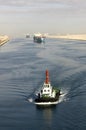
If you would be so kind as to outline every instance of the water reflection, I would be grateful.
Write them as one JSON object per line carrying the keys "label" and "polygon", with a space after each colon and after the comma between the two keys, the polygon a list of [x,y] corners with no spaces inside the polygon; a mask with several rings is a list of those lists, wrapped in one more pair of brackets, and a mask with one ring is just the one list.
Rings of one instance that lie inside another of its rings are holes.
{"label": "water reflection", "polygon": [[49,107],[47,110],[46,108],[43,112],[43,116],[45,120],[46,124],[51,125],[52,121],[52,111]]}
{"label": "water reflection", "polygon": [[42,112],[43,117],[42,115],[44,121],[46,125],[46,126],[51,127],[52,123],[53,115],[53,110],[55,113],[56,106],[57,105],[53,106],[36,106],[37,110]]}

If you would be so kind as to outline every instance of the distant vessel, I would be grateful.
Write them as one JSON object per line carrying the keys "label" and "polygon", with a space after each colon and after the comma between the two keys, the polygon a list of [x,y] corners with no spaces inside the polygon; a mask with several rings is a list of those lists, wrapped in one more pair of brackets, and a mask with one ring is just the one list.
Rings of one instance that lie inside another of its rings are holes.
{"label": "distant vessel", "polygon": [[26,34],[26,38],[30,38],[30,34]]}
{"label": "distant vessel", "polygon": [[45,41],[45,36],[39,33],[35,34],[34,34],[33,38],[34,42],[39,43],[44,43]]}
{"label": "distant vessel", "polygon": [[43,85],[39,91],[36,95],[37,97],[35,99],[35,104],[38,105],[54,105],[58,103],[59,98],[60,94],[60,90],[58,88],[52,87],[50,82],[49,79],[49,73],[47,69],[46,72],[46,80],[45,80]]}

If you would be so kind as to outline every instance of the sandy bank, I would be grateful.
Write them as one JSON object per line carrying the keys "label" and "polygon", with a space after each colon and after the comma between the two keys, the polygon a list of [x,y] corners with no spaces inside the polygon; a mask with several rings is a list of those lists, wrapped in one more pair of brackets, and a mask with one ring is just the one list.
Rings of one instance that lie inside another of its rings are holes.
{"label": "sandy bank", "polygon": [[68,35],[70,34],[66,35],[49,35],[46,37],[51,38],[57,38],[66,39],[79,40],[86,40],[86,34],[73,35]]}
{"label": "sandy bank", "polygon": [[2,36],[0,36],[0,46],[7,42],[8,40],[9,42],[9,37],[6,35]]}

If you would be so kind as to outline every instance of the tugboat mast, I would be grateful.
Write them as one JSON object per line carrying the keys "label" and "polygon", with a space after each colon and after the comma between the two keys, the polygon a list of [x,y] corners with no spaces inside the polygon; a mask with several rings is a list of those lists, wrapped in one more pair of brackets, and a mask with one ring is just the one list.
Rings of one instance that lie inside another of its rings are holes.
{"label": "tugboat mast", "polygon": [[49,84],[49,72],[50,71],[46,70],[46,78],[45,83],[48,84]]}

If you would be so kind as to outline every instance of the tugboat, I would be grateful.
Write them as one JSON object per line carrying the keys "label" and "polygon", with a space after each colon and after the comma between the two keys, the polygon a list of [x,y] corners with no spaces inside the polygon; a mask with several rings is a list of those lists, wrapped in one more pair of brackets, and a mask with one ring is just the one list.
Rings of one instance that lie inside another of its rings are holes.
{"label": "tugboat", "polygon": [[33,39],[35,43],[44,43],[45,41],[45,36],[41,35],[43,34],[37,33],[39,34],[34,34]]}
{"label": "tugboat", "polygon": [[60,94],[60,90],[58,88],[52,87],[50,82],[49,79],[49,72],[50,71],[46,70],[46,78],[44,82],[42,87],[36,95],[37,95],[36,99],[35,100],[35,104],[38,105],[56,105],[58,102]]}

